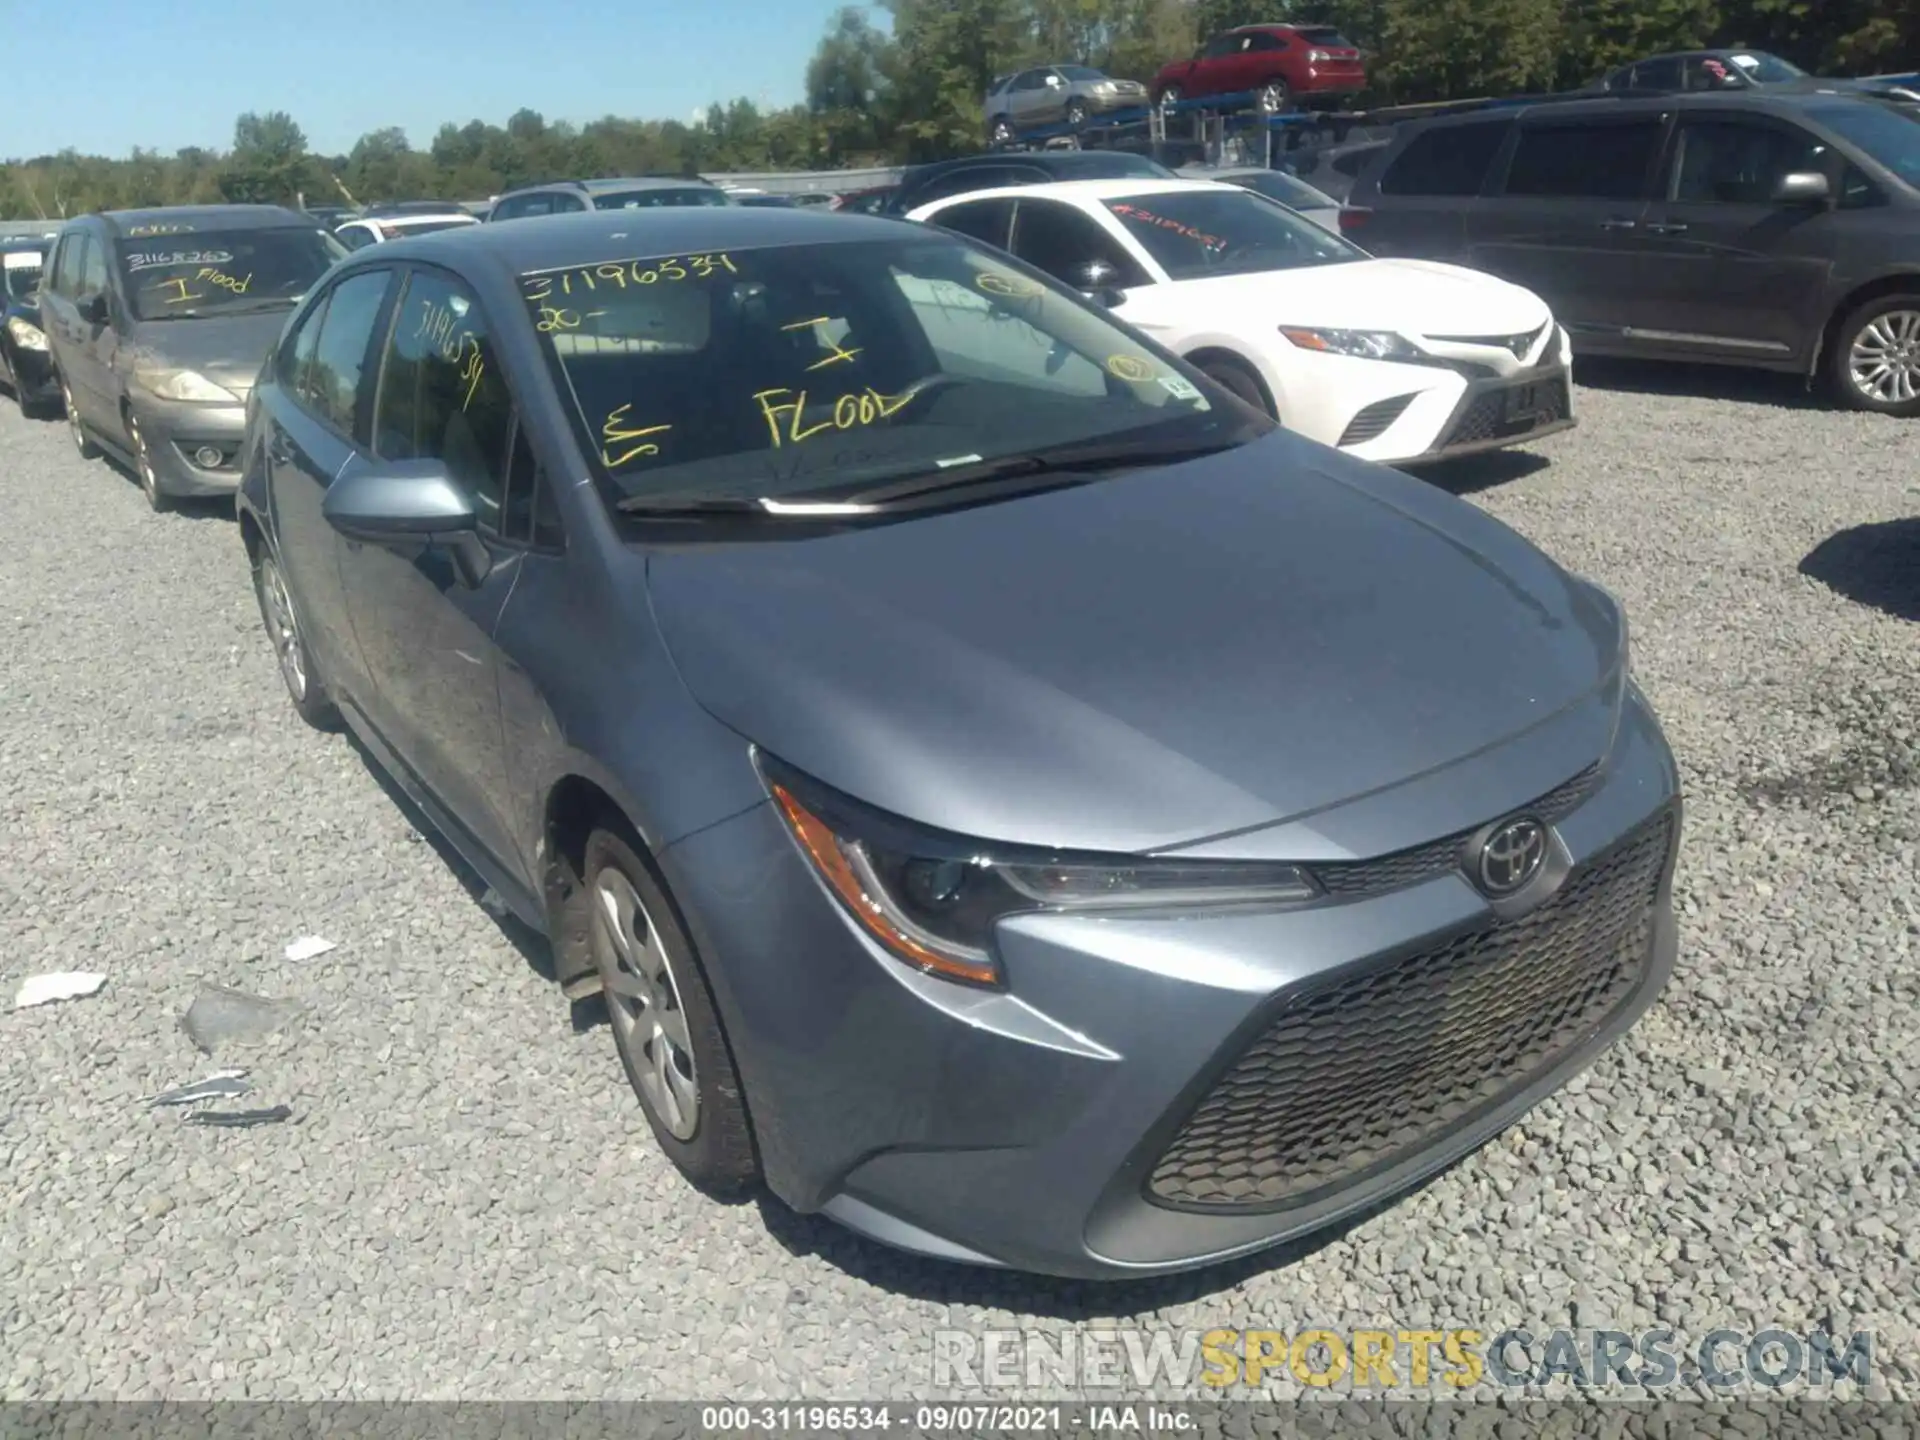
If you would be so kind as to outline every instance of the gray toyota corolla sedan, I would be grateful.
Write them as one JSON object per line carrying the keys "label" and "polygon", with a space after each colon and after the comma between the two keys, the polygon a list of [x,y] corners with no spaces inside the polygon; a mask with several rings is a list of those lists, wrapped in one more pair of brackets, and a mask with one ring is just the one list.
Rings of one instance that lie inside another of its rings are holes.
{"label": "gray toyota corolla sedan", "polygon": [[1631,673],[1618,605],[1481,512],[1417,481],[1275,430],[1179,360],[1023,264],[947,233],[880,219],[736,207],[558,218],[456,230],[368,249],[339,266],[294,315],[250,405],[240,524],[289,692],[309,722],[345,720],[522,919],[548,933],[566,994],[604,993],[620,1058],[660,1146],[701,1187],[752,1184],[890,1244],[950,1259],[1101,1278],[1188,1267],[1273,1244],[1408,1186],[1484,1141],[1587,1063],[1653,1001],[1674,959],[1670,882],[1681,816],[1672,757]]}
{"label": "gray toyota corolla sedan", "polygon": [[110,212],[79,217],[63,226],[47,265],[40,298],[45,330],[75,445],[85,459],[107,448],[133,470],[152,508],[165,511],[177,497],[229,494],[237,487],[247,393],[295,304],[346,248],[304,215],[276,206],[224,205]]}

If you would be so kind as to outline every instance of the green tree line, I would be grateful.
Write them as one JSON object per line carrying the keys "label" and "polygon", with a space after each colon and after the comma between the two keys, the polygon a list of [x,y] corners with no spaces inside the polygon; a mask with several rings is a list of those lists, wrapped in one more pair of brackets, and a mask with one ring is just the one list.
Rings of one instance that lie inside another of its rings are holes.
{"label": "green tree line", "polygon": [[1360,103],[1405,103],[1576,86],[1616,63],[1659,50],[1707,44],[1734,44],[1769,50],[1823,73],[1882,73],[1920,69],[1920,0],[885,0],[891,25],[874,25],[860,7],[836,15],[806,67],[804,103],[768,111],[743,98],[712,107],[699,123],[609,117],[576,126],[521,108],[501,125],[480,119],[444,124],[423,149],[396,127],[369,132],[343,155],[316,154],[291,114],[241,115],[229,150],[135,151],[118,159],[64,151],[0,166],[0,216],[57,218],[101,208],[237,200],[332,202],[424,198],[475,200],[518,185],[567,176],[821,168],[930,159],[979,147],[982,95],[993,77],[1041,61],[1077,61],[1142,80],[1219,29],[1262,20],[1336,25],[1367,51],[1372,90]]}

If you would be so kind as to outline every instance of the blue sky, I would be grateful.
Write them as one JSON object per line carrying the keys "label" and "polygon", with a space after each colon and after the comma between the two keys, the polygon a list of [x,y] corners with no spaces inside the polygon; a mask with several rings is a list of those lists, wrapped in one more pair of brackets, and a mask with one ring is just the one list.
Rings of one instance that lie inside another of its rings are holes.
{"label": "blue sky", "polygon": [[606,115],[687,120],[697,108],[742,95],[776,107],[802,99],[805,65],[841,0],[419,0],[276,0],[248,5],[206,0],[63,0],[30,8],[35,56],[71,58],[68,64],[9,64],[7,122],[0,130],[0,157],[24,158],[72,146],[80,152],[122,156],[137,144],[170,153],[186,145],[226,148],[239,112],[284,109],[303,127],[315,151],[340,154],[368,130],[397,124],[421,147],[444,120],[501,122],[523,105],[554,119],[585,121]]}

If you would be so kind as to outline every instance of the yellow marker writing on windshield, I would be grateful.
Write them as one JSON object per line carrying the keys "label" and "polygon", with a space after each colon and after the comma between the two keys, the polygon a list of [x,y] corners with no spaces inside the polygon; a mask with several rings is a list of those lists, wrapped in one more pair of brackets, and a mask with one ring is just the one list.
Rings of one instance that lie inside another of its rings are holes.
{"label": "yellow marker writing on windshield", "polygon": [[753,397],[760,406],[775,449],[786,443],[800,443],[827,430],[846,431],[872,425],[891,416],[908,402],[910,395],[887,396],[871,388],[839,397],[833,404],[831,417],[804,429],[803,419],[808,403],[808,392],[780,388],[756,392]]}
{"label": "yellow marker writing on windshield", "polygon": [[1116,378],[1131,383],[1144,383],[1154,378],[1158,371],[1151,364],[1137,357],[1117,353],[1107,359],[1106,368]]}
{"label": "yellow marker writing on windshield", "polygon": [[[658,444],[649,441],[645,438],[671,431],[670,423],[641,428],[628,428],[625,422],[632,405],[628,403],[619,406],[609,413],[603,425],[602,462],[610,469],[617,469],[633,460],[655,456],[660,453]],[[617,446],[629,447],[615,451]]]}
{"label": "yellow marker writing on windshield", "polygon": [[165,304],[175,305],[204,298],[204,292],[190,292],[188,288],[190,282],[184,277],[178,277],[161,282],[163,286],[177,287],[176,293],[165,298]]}
{"label": "yellow marker writing on windshield", "polygon": [[861,346],[848,350],[830,338],[825,328],[832,323],[832,317],[822,316],[782,326],[782,330],[786,332],[813,328],[820,343],[832,352],[825,358],[807,367],[809,372],[816,371],[833,364],[852,361],[861,351]]}

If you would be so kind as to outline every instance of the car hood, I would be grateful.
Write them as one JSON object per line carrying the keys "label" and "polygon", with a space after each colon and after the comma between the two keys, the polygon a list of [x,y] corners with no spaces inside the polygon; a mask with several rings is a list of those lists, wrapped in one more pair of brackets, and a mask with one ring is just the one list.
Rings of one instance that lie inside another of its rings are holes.
{"label": "car hood", "polygon": [[1138,853],[1283,822],[1420,777],[1525,733],[1611,683],[1616,687],[1622,623],[1611,603],[1481,511],[1412,479],[1280,432],[1246,447],[1189,463],[947,514],[815,538],[654,550],[647,563],[655,615],[686,685],[710,713],[748,739],[841,792],[932,827],[1007,843]]}
{"label": "car hood", "polygon": [[1551,317],[1546,303],[1530,291],[1480,272],[1438,262],[1377,259],[1357,262],[1174,282],[1182,305],[1215,308],[1243,317],[1256,313],[1281,325],[1380,330],[1429,335],[1504,335],[1536,330]]}
{"label": "car hood", "polygon": [[292,309],[280,309],[236,315],[140,323],[132,336],[135,362],[143,369],[191,369],[242,396],[251,389],[268,353],[275,347]]}

